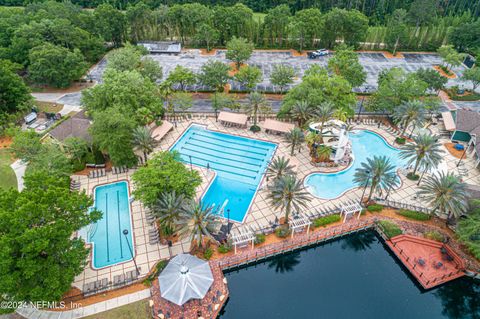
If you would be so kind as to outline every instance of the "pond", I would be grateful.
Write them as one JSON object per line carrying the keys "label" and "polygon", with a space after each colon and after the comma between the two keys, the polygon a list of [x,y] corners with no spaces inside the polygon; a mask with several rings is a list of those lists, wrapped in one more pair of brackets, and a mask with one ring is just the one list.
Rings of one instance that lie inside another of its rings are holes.
{"label": "pond", "polygon": [[230,293],[230,297],[219,318],[226,319],[249,318],[333,318],[337,319],[358,318],[420,319],[433,318],[480,318],[480,282],[469,278],[462,278],[427,291],[422,289],[392,254],[373,230],[356,234],[309,249],[285,255],[251,266],[226,273]]}

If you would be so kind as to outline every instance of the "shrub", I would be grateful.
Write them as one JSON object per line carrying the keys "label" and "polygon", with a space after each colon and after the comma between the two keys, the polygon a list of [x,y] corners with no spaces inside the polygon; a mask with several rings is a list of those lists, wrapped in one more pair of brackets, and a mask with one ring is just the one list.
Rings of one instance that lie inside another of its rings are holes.
{"label": "shrub", "polygon": [[435,241],[444,242],[445,240],[444,235],[439,232],[435,230],[431,230],[433,231],[428,231],[424,233],[424,237],[428,239],[435,240]]}
{"label": "shrub", "polygon": [[266,239],[266,236],[263,234],[256,234],[255,237],[254,244],[258,245],[259,244],[264,243]]}
{"label": "shrub", "polygon": [[372,204],[367,207],[367,210],[370,212],[378,212],[382,211],[384,207],[382,205],[378,204]]}
{"label": "shrub", "polygon": [[232,250],[232,248],[230,244],[226,243],[221,245],[220,245],[217,250],[218,252],[223,254],[227,253]]}
{"label": "shrub", "polygon": [[168,264],[168,260],[162,260],[157,263],[157,264],[154,271],[150,273],[148,277],[144,280],[144,284],[148,286],[151,286],[151,283],[154,281],[167,265]]}
{"label": "shrub", "polygon": [[401,145],[405,144],[406,140],[405,138],[401,137],[397,137],[395,140],[395,141],[397,144],[401,144]]}
{"label": "shrub", "polygon": [[314,227],[318,227],[325,226],[329,224],[337,222],[341,220],[340,214],[335,214],[331,215],[318,218],[314,220],[313,225]]}
{"label": "shrub", "polygon": [[85,167],[85,163],[83,161],[75,160],[74,160],[72,164],[72,166],[73,172],[77,172],[83,170]]}
{"label": "shrub", "polygon": [[415,174],[414,174],[411,172],[409,172],[406,176],[409,180],[416,181],[419,179],[419,175]]}
{"label": "shrub", "polygon": [[262,129],[257,125],[252,125],[250,128],[251,131],[254,132],[258,132]]}
{"label": "shrub", "polygon": [[398,225],[393,222],[385,220],[377,221],[380,228],[386,236],[386,237],[390,239],[391,238],[402,234],[402,230],[400,229]]}
{"label": "shrub", "polygon": [[282,227],[278,227],[275,231],[276,236],[280,238],[284,238],[291,234],[291,230],[286,226],[280,226]]}
{"label": "shrub", "polygon": [[422,212],[409,210],[400,210],[398,213],[398,214],[407,218],[415,220],[424,221],[428,220],[432,217],[430,215]]}
{"label": "shrub", "polygon": [[212,257],[213,253],[213,250],[209,247],[207,248],[206,248],[203,254],[203,257],[207,260],[208,260]]}

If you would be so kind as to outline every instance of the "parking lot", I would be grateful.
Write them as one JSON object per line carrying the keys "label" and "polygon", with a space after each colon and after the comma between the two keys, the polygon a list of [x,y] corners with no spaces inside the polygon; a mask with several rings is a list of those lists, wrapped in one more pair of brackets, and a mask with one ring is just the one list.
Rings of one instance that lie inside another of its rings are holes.
{"label": "parking lot", "polygon": [[[377,81],[378,75],[382,70],[400,66],[408,72],[414,72],[421,68],[431,68],[433,65],[441,63],[441,58],[434,54],[403,53],[404,58],[387,58],[381,53],[373,53],[360,52],[359,57],[360,63],[364,66],[367,76],[366,82],[360,87],[354,90],[358,92],[374,90],[377,86]],[[270,75],[275,65],[282,64],[287,64],[291,66],[296,70],[297,76],[296,83],[300,82],[303,75],[308,68],[315,64],[326,66],[330,57],[328,56],[313,60],[303,56],[294,56],[289,52],[261,51],[255,51],[247,62],[250,65],[258,66],[263,72],[263,81],[257,85],[257,89],[261,91],[270,92],[278,91],[278,88],[270,83]],[[159,63],[163,68],[164,78],[179,64],[196,72],[200,71],[202,65],[211,59],[213,59],[227,63],[232,62],[225,58],[225,51],[219,49],[215,55],[202,55],[199,50],[191,50],[178,55],[148,55],[153,59]],[[94,80],[101,82],[103,72],[107,61],[103,60],[92,69],[89,75]],[[233,90],[240,90],[244,89],[237,83],[231,80],[231,86]],[[187,88],[192,91],[209,89],[198,85]],[[459,79],[449,80],[448,85],[455,85],[460,83]],[[455,70],[458,74],[462,72],[463,66]]]}

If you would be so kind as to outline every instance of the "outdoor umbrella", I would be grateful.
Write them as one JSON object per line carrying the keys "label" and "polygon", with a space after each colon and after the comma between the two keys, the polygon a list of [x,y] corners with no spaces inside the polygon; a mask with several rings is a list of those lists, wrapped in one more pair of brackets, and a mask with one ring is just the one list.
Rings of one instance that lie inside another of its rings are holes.
{"label": "outdoor umbrella", "polygon": [[182,305],[191,299],[201,299],[205,296],[213,282],[213,276],[209,263],[194,256],[187,254],[179,254],[171,260],[159,276],[159,281],[161,297],[181,306]]}

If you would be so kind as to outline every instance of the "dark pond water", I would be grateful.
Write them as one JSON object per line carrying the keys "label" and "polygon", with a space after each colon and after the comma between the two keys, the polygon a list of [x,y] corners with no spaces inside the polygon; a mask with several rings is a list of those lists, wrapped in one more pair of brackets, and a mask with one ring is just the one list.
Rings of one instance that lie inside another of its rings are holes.
{"label": "dark pond water", "polygon": [[221,316],[222,319],[259,318],[317,318],[340,319],[347,318],[390,319],[473,318],[480,318],[480,282],[467,278],[459,279],[428,291],[423,290],[389,251],[374,232],[363,232],[310,249],[286,255],[252,266],[227,273],[230,296]]}

